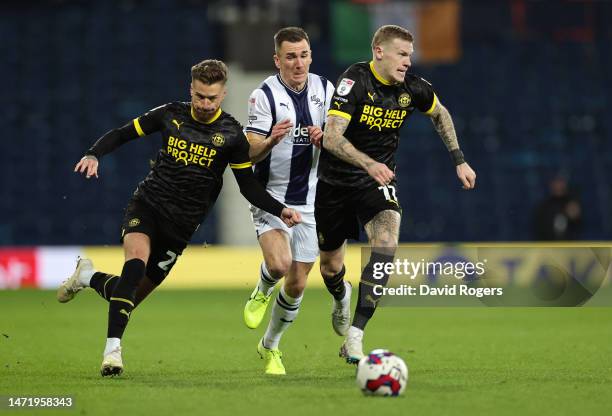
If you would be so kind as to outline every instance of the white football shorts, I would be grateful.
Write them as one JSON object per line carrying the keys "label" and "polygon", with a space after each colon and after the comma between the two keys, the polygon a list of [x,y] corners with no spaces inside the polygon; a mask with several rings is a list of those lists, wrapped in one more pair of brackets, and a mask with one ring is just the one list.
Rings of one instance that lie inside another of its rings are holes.
{"label": "white football shorts", "polygon": [[280,218],[273,215],[256,207],[252,206],[250,208],[254,226],[258,237],[270,230],[277,229],[285,231],[289,236],[291,250],[293,260],[306,263],[314,262],[319,254],[314,213],[311,206],[309,211],[303,213],[300,206],[287,206],[299,211],[302,217],[302,222],[289,229]]}

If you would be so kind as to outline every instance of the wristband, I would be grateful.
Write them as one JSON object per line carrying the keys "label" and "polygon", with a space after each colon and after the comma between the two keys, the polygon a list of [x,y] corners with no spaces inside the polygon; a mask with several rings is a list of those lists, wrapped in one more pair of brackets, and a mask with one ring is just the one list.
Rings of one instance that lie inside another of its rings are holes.
{"label": "wristband", "polygon": [[455,149],[450,152],[450,155],[456,167],[457,166],[462,164],[466,162],[465,161],[463,153],[460,149]]}

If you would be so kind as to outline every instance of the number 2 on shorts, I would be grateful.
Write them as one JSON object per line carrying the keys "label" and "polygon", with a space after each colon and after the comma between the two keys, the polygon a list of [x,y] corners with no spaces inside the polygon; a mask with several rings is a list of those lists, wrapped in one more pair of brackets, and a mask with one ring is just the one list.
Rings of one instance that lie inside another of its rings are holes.
{"label": "number 2 on shorts", "polygon": [[165,271],[169,270],[171,264],[173,264],[176,259],[177,255],[173,252],[169,250],[166,253],[170,258],[167,260],[159,262],[158,265],[159,268]]}

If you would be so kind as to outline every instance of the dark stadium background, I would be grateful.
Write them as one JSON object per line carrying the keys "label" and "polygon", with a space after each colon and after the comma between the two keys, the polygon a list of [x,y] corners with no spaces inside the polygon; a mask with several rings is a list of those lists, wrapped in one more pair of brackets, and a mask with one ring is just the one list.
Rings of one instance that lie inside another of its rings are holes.
{"label": "dark stadium background", "polygon": [[[341,60],[334,46],[334,32],[347,21],[339,21],[333,10],[340,2],[302,1],[277,2],[269,1],[72,1],[3,1],[0,5],[0,80],[0,117],[3,134],[1,157],[0,245],[116,244],[123,207],[159,146],[158,139],[128,146],[104,159],[104,175],[93,185],[71,172],[74,164],[100,134],[159,104],[178,99],[187,100],[188,67],[205,57],[216,57],[254,69],[273,71],[269,55],[271,34],[283,25],[302,25],[310,34],[315,58],[311,70],[334,81],[350,62]],[[462,148],[479,177],[475,192],[461,191],[448,155],[427,118],[416,115],[407,122],[398,159],[401,200],[405,211],[401,241],[516,241],[532,239],[532,215],[537,203],[547,195],[547,182],[556,174],[566,175],[583,206],[582,240],[608,240],[612,232],[612,197],[609,181],[612,164],[612,118],[608,115],[612,86],[612,2],[591,1],[466,1],[460,2],[460,59],[453,63],[415,65],[413,71],[429,79],[454,118]],[[194,241],[218,241],[214,214]],[[234,20],[227,18],[229,12],[238,15]]]}

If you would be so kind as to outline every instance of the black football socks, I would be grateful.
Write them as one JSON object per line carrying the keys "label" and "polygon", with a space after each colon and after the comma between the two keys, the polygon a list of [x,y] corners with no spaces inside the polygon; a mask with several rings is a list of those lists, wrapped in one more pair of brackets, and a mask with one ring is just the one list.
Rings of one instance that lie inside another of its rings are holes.
{"label": "black football socks", "polygon": [[121,276],[112,293],[109,305],[108,338],[121,338],[129,320],[131,313],[134,308],[136,290],[140,282],[144,277],[146,267],[144,262],[139,259],[131,259],[124,264]]}
{"label": "black football socks", "polygon": [[386,254],[378,253],[373,251],[369,262],[363,270],[359,286],[359,295],[352,326],[363,330],[368,322],[374,314],[377,304],[381,297],[380,290],[376,291],[380,294],[375,294],[374,286],[381,286],[385,287],[390,276],[384,272],[384,267],[381,274],[380,272],[378,278],[374,278],[374,264],[379,263],[386,263],[393,262],[394,256]]}
{"label": "black football socks", "polygon": [[339,273],[328,279],[324,277],[323,280],[329,292],[334,298],[335,300],[340,301],[344,298],[346,290],[344,282],[345,267],[344,265]]}
{"label": "black football socks", "polygon": [[119,276],[108,274],[101,272],[95,272],[92,277],[90,281],[90,287],[94,289],[101,297],[108,301],[109,301],[119,281]]}

